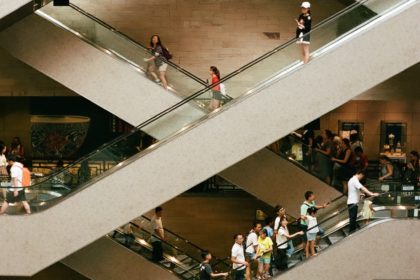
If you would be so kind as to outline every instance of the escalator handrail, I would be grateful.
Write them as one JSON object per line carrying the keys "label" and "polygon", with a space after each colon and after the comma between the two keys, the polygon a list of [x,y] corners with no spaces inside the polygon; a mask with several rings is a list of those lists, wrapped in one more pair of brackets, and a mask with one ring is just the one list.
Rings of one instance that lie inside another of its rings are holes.
{"label": "escalator handrail", "polygon": [[[73,163],[66,166],[62,171],[63,172],[76,165],[88,158],[92,157],[94,155],[107,147],[110,147],[121,140],[129,136],[138,131],[142,128],[150,124],[171,112],[177,109],[183,105],[191,101],[196,97],[206,92],[212,88],[216,85],[220,84],[227,80],[231,78],[233,74],[236,75],[262,60],[275,53],[285,47],[295,42],[298,39],[292,39],[265,55],[242,67],[230,75],[224,77],[218,82],[208,86],[194,94],[184,99],[147,120],[135,128],[129,133],[120,136],[114,139],[109,142],[102,145],[97,149],[86,155]],[[310,32],[312,32],[321,26],[338,17],[347,11],[354,7],[357,7],[370,0],[366,0],[356,3],[323,21],[316,27]],[[39,183],[41,184],[49,179],[47,178]],[[175,132],[171,136],[175,135],[179,132]],[[203,119],[201,118],[196,121],[200,121]],[[191,126],[192,124],[188,125]],[[170,136],[166,137],[169,138]]]}
{"label": "escalator handrail", "polygon": [[[305,230],[304,233],[305,234],[309,231],[322,225],[341,214],[344,212],[345,212],[352,208],[358,207],[358,204],[356,204],[349,207],[345,207],[336,211],[326,218],[325,217],[322,221],[317,223],[318,224],[314,226]],[[385,192],[383,193],[382,193],[378,196],[373,196],[365,199],[371,200],[378,197],[385,196],[389,194],[389,192]],[[280,247],[282,245],[286,244],[291,240],[297,239],[300,236],[296,236],[292,238],[291,238],[286,241],[281,243],[282,244],[277,244],[277,247]]]}
{"label": "escalator handrail", "polygon": [[[184,269],[185,270],[181,275],[190,271],[194,269],[199,266],[200,263],[201,262],[196,259],[186,254],[183,251],[176,248],[175,248],[168,243],[164,241],[161,241],[164,243],[170,246],[175,249],[179,252],[186,255],[195,261],[198,265],[196,265],[190,268],[186,268],[180,265],[177,266],[180,267]],[[123,235],[127,235],[123,231],[119,229],[115,229],[114,232],[117,232]],[[134,237],[134,242],[143,247],[145,246],[135,238]],[[110,238],[117,242],[114,237],[108,235]],[[165,255],[172,256],[172,255],[165,252],[164,253]],[[146,240],[145,242],[150,246],[151,246]],[[172,270],[168,269],[165,267],[166,270],[170,271]],[[142,229],[139,229],[145,231],[146,233],[150,233]],[[140,255],[141,254],[137,251],[136,253]],[[130,247],[129,249],[131,250]]]}
{"label": "escalator handrail", "polygon": [[[201,252],[206,251],[195,244],[193,243],[192,243],[188,240],[182,237],[166,228],[164,228],[165,232],[167,232],[179,239],[197,249]],[[140,217],[150,222],[151,222],[151,219],[143,215]],[[139,226],[135,224],[136,223],[133,223],[137,226]],[[214,255],[213,257],[215,257]]]}
{"label": "escalator handrail", "polygon": [[[79,13],[85,16],[106,28],[111,32],[115,33],[119,36],[123,38],[133,44],[141,48],[146,52],[150,52],[150,50],[142,44],[124,33],[120,32],[119,30],[98,18],[84,10],[71,2],[68,6],[75,10]],[[182,67],[168,60],[167,59],[167,64],[194,80],[202,85],[207,86],[208,84],[203,80]],[[136,63],[130,61],[131,66],[139,67]],[[80,33],[78,36],[84,37]],[[49,2],[44,5],[45,7]],[[101,47],[102,50],[105,47]]]}
{"label": "escalator handrail", "polygon": [[[216,83],[207,86],[203,89],[195,93],[175,104],[171,106],[147,120],[142,123],[135,128],[130,132],[121,136],[117,137],[109,142],[102,145],[93,151],[89,153],[62,169],[62,172],[82,162],[86,159],[94,155],[100,151],[106,148],[111,146],[130,135],[140,130],[144,127],[152,123],[166,115],[171,112],[188,103],[197,97],[203,94],[208,91],[215,86],[220,84],[226,81],[232,77],[247,69],[266,58],[274,54],[280,50],[294,43],[298,39],[294,38],[283,44],[266,54],[249,63],[228,75],[222,78]],[[358,2],[351,5],[342,10],[338,13],[330,17],[316,25],[311,31],[312,32],[324,24],[329,22],[338,17],[347,11],[354,7],[362,5],[366,2],[371,0],[364,0],[359,2]],[[48,176],[47,178],[39,183],[40,184],[48,180]]]}
{"label": "escalator handrail", "polygon": [[[205,250],[187,240],[180,236],[165,228],[165,232],[168,232],[180,239],[182,240],[189,245],[191,245],[196,249],[200,251],[201,253],[205,251]],[[131,221],[130,220],[129,224],[132,225],[137,228],[140,229],[149,234],[151,234],[148,230],[144,228],[140,228],[139,225]],[[212,253],[213,259],[216,262],[212,265],[218,264],[224,262],[225,259],[220,259],[215,256]],[[170,244],[170,246],[175,249],[180,251],[187,255],[188,254],[177,247],[177,246]],[[143,218],[150,222],[150,219],[145,216],[140,216]],[[167,241],[163,241],[168,244],[169,244]]]}
{"label": "escalator handrail", "polygon": [[[197,259],[189,255],[184,251],[180,249],[175,246],[164,240],[161,240],[161,242],[165,244],[179,252],[188,256],[196,261],[196,262],[200,263],[200,260]],[[143,228],[141,228],[136,224],[132,222],[129,222],[129,224],[134,226],[139,230],[151,235],[152,235],[151,233]]]}

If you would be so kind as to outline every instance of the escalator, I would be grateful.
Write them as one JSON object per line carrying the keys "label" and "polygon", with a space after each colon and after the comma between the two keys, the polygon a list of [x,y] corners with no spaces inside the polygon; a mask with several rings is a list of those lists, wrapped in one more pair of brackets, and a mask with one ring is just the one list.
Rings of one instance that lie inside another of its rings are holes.
{"label": "escalator", "polygon": [[[288,67],[290,59],[281,63],[282,52],[289,53],[295,49],[294,42],[290,42],[278,50],[250,64],[222,80],[232,97],[239,96],[216,111],[199,118],[190,117],[188,125],[167,127],[160,131],[158,122],[170,121],[182,112],[186,104],[208,92],[206,88],[140,125],[138,129],[158,132],[166,136],[141,153],[127,146],[128,140],[138,134],[136,130],[107,144],[65,169],[71,179],[67,183],[68,190],[62,191],[61,196],[54,199],[45,199],[45,195],[36,195],[53,189],[52,177],[45,178],[27,190],[33,193],[33,212],[40,212],[30,216],[5,216],[0,219],[1,227],[8,231],[0,237],[5,250],[13,253],[0,264],[0,273],[7,275],[29,275],[85,246],[116,227],[173,197],[250,155],[312,119],[347,101],[355,94],[405,68],[418,61],[419,55],[413,36],[406,28],[407,24],[417,25],[416,17],[419,10],[418,1],[389,1],[391,7],[347,34],[337,37],[320,36],[313,42],[314,60],[303,68],[300,62],[292,60],[293,65]],[[314,39],[318,31],[326,35],[327,26],[336,26],[336,20],[345,13],[313,30]],[[363,50],[381,45],[378,49],[387,53],[386,57],[372,57]],[[387,34],[387,40],[404,42],[397,48],[384,44],[383,34]],[[9,233],[17,240],[25,240],[25,246],[17,247],[8,240]],[[350,80],[358,81],[374,68],[369,81],[347,83]],[[332,80],[321,70],[337,73],[337,77]],[[378,67],[392,58],[393,63],[387,69]],[[89,167],[96,164],[104,167],[94,172]],[[279,73],[270,76],[265,72],[274,73],[273,68],[277,68]],[[353,53],[353,57],[349,60],[345,53]],[[314,83],[322,85],[322,89],[313,87]],[[341,92],[332,97],[328,92]],[[347,63],[347,68],[340,67]],[[49,225],[44,228],[38,225]]]}
{"label": "escalator", "polygon": [[[66,265],[71,267],[87,277],[94,279],[120,279],[122,270],[127,274],[126,279],[136,279],[141,271],[145,278],[156,279],[158,271],[161,279],[198,279],[199,271],[199,267],[202,260],[201,255],[204,250],[195,245],[189,241],[166,229],[165,230],[165,236],[166,240],[162,242],[164,257],[164,261],[156,263],[152,261],[152,246],[149,240],[151,235],[150,230],[150,219],[143,216],[132,221],[128,224],[116,229],[104,237],[61,261]],[[229,259],[217,259],[214,255],[211,264],[215,271],[230,271],[230,263]],[[120,254],[128,254],[129,251],[132,256],[119,263]],[[151,275],[147,275],[149,270],[156,271]],[[137,262],[134,262],[133,255],[136,255]],[[109,263],[113,263],[113,267],[109,267]],[[99,254],[102,258],[95,258]]]}
{"label": "escalator", "polygon": [[14,56],[82,96],[131,124],[136,125],[143,122],[159,112],[179,102],[181,97],[186,97],[205,87],[206,83],[176,64],[168,62],[167,76],[170,80],[169,90],[165,90],[146,76],[147,64],[144,59],[151,57],[150,51],[145,47],[74,5],[57,7],[50,3],[41,3],[36,11],[2,32],[0,36],[1,46]]}
{"label": "escalator", "polygon": [[[400,190],[405,187],[399,184],[397,188],[382,194],[378,198],[373,198],[374,218],[369,221],[365,220],[359,212],[358,227],[354,233],[349,233],[347,207],[338,210],[318,224],[325,232],[318,243],[317,256],[306,259],[301,247],[297,249],[290,259],[286,273],[282,272],[279,279],[295,279],[305,271],[311,271],[314,279],[325,279],[325,277],[337,278],[376,279],[386,276],[398,279],[402,279],[411,275],[418,275],[418,269],[408,265],[407,261],[415,256],[416,249],[407,251],[402,247],[410,247],[416,241],[408,235],[420,227],[418,212],[419,203],[416,197],[420,193]],[[396,246],[392,241],[398,240],[403,232],[408,239],[400,242],[402,246]],[[384,263],[393,263],[392,268],[383,270],[383,266],[377,266]],[[295,238],[295,244],[301,244],[300,238]],[[375,189],[380,190],[382,186],[378,184]],[[363,201],[359,205],[359,211],[361,212]],[[365,271],[364,266],[370,267],[369,271]],[[398,197],[404,197],[398,202]]]}
{"label": "escalator", "polygon": [[[151,261],[151,253],[152,247],[149,241],[150,235],[150,219],[142,216],[121,227],[116,229],[105,237],[91,244],[85,248],[62,260],[64,264],[90,278],[97,279],[117,279],[122,273],[127,272],[127,279],[136,279],[137,275],[135,271],[139,269],[143,271],[160,266],[161,272],[166,271],[165,279],[198,279],[202,249],[165,228],[165,235],[166,239],[163,243],[164,255],[165,260],[156,264]],[[359,213],[358,230],[365,230],[395,219],[418,219],[418,203],[415,198],[419,196],[420,192],[403,191],[404,186],[396,184],[391,187],[391,190],[373,199],[375,215],[371,221],[366,221]],[[318,217],[319,225],[326,232],[318,242],[317,253],[322,255],[327,251],[335,248],[335,244],[340,243],[350,236],[348,228],[347,209],[345,203],[346,197],[339,197],[330,204],[331,212],[322,218]],[[288,260],[288,270],[305,263],[306,259],[302,247],[302,240],[300,236],[293,239],[295,250],[293,254]],[[211,264],[214,271],[219,272],[232,272],[229,258],[219,259],[213,257]],[[123,263],[119,262],[120,255],[115,253],[116,250],[127,253],[129,251],[144,258],[133,264],[129,259]],[[300,229],[296,226],[297,221],[290,216],[289,232],[294,233]],[[378,192],[383,188],[383,184],[374,184],[373,189]],[[274,277],[281,272],[274,268]],[[358,206],[361,213],[363,203],[362,201]],[[156,277],[156,273],[152,275],[144,277]],[[109,263],[113,263],[112,269],[109,268]],[[96,256],[101,256],[98,260]],[[232,279],[230,275],[227,279]]]}

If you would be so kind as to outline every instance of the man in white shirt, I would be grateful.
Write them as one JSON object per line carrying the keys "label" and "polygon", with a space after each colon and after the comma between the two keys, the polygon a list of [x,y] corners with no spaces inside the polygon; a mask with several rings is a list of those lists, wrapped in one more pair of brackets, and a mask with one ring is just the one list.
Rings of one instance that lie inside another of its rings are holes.
{"label": "man in white shirt", "polygon": [[0,214],[4,214],[8,207],[10,203],[16,203],[20,202],[22,203],[27,214],[31,214],[30,206],[26,199],[25,192],[23,185],[23,168],[24,168],[23,164],[18,162],[16,156],[10,155],[7,160],[9,165],[11,166],[10,172],[11,180],[11,187],[7,189],[6,197],[1,207]]}
{"label": "man in white shirt", "polygon": [[361,191],[366,194],[370,196],[377,196],[380,194],[370,192],[367,188],[363,186],[360,182],[365,175],[363,171],[358,171],[348,182],[348,196],[347,201],[349,217],[349,233],[355,232],[357,225],[358,204],[360,200]]}
{"label": "man in white shirt", "polygon": [[163,260],[163,255],[162,240],[165,240],[164,235],[164,231],[162,223],[162,211],[163,211],[162,207],[156,207],[154,216],[151,219],[151,236],[150,241],[152,244],[153,249],[152,254],[152,260],[156,262],[159,262]]}
{"label": "man in white shirt", "polygon": [[234,279],[239,280],[244,280],[245,278],[245,270],[248,266],[249,268],[249,263],[245,260],[243,244],[244,238],[242,234],[236,234],[234,237],[235,242],[232,248],[231,253],[231,260],[233,264],[234,274],[235,275]]}
{"label": "man in white shirt", "polygon": [[258,247],[258,237],[260,232],[262,228],[262,224],[259,222],[255,222],[247,237],[245,253],[246,253],[247,260],[250,264],[250,266],[247,272],[247,276],[249,276],[252,274],[252,270],[256,270],[256,266],[258,265],[258,262],[256,258],[255,258]]}

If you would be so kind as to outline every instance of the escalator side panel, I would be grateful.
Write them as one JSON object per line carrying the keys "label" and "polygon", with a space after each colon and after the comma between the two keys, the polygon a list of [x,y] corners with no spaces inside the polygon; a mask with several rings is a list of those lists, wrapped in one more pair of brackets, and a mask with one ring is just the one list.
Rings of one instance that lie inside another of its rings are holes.
{"label": "escalator side panel", "polygon": [[129,280],[135,280],[139,279],[146,280],[164,279],[171,280],[175,280],[179,279],[170,272],[165,270],[139,255],[131,251],[107,237],[102,238],[64,259],[61,262],[87,277],[91,279],[101,279],[118,280],[122,279]]}
{"label": "escalator side panel", "polygon": [[244,189],[258,198],[272,205],[280,204],[287,209],[290,215],[296,217],[300,217],[299,206],[304,199],[304,193],[308,190],[314,191],[317,197],[319,203],[332,200],[342,194],[314,176],[295,166],[291,163],[275,154],[267,149],[264,149],[260,151],[228,168],[219,174],[227,180]]}
{"label": "escalator side panel", "polygon": [[[30,275],[76,251],[137,216],[148,211],[252,154],[301,126],[348,101],[356,95],[420,61],[420,34],[412,31],[419,27],[420,4],[415,4],[389,17],[385,22],[374,24],[353,38],[331,50],[298,71],[292,72],[286,77],[266,87],[259,94],[252,94],[223,108],[222,114],[211,114],[207,120],[193,126],[171,140],[163,141],[156,148],[121,164],[111,172],[95,178],[88,187],[64,200],[55,206],[41,213],[28,216],[5,216],[0,219],[1,234],[0,242],[4,251],[10,254],[0,262],[0,274],[15,275]],[[19,241],[20,247],[10,240],[10,236]],[[333,78],[325,73],[335,73]]]}
{"label": "escalator side panel", "polygon": [[132,67],[127,67],[127,64],[99,50],[72,34],[35,14],[32,14],[0,33],[0,45],[14,56],[84,97],[133,125],[137,125],[153,116],[156,112],[160,112],[178,102],[179,98],[146,78],[143,73],[139,73]]}
{"label": "escalator side panel", "polygon": [[420,230],[420,221],[416,220],[393,220],[388,222],[376,224],[373,226],[357,232],[349,237],[345,238],[337,244],[327,249],[302,265],[299,265],[274,279],[300,279],[304,275],[310,274],[311,279],[412,279],[417,279],[420,272],[418,265],[418,253],[420,249],[417,234]]}
{"label": "escalator side panel", "polygon": [[18,21],[22,18],[32,13],[33,11],[33,1],[29,0],[12,0],[14,1],[6,0],[0,0],[0,31],[6,28],[14,23]]}

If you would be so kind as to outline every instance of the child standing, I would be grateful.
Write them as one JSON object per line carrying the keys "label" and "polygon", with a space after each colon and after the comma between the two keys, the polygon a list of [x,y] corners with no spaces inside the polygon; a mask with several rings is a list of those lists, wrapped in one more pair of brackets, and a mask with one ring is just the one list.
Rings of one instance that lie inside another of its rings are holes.
{"label": "child standing", "polygon": [[307,238],[309,245],[309,255],[306,257],[314,256],[316,255],[315,250],[315,242],[317,234],[319,231],[319,229],[316,216],[317,210],[315,207],[312,207],[307,209],[307,217],[308,229],[306,233],[307,234]]}
{"label": "child standing", "polygon": [[268,233],[266,229],[262,229],[260,232],[260,235],[258,239],[258,248],[257,253],[255,257],[256,258],[258,259],[258,268],[257,279],[266,279],[266,275],[269,271],[271,260],[271,256],[273,249],[273,243],[270,237],[268,237]]}
{"label": "child standing", "polygon": [[298,39],[296,43],[300,45],[301,50],[303,58],[303,62],[306,64],[309,60],[309,52],[310,36],[309,32],[311,31],[311,10],[310,12],[311,4],[306,1],[301,4],[301,10],[302,12],[296,20],[297,25],[296,34],[296,38]]}
{"label": "child standing", "polygon": [[364,203],[362,210],[362,216],[365,220],[365,221],[366,226],[373,217],[373,213],[376,211],[373,208],[373,204],[371,200],[365,198]]}

